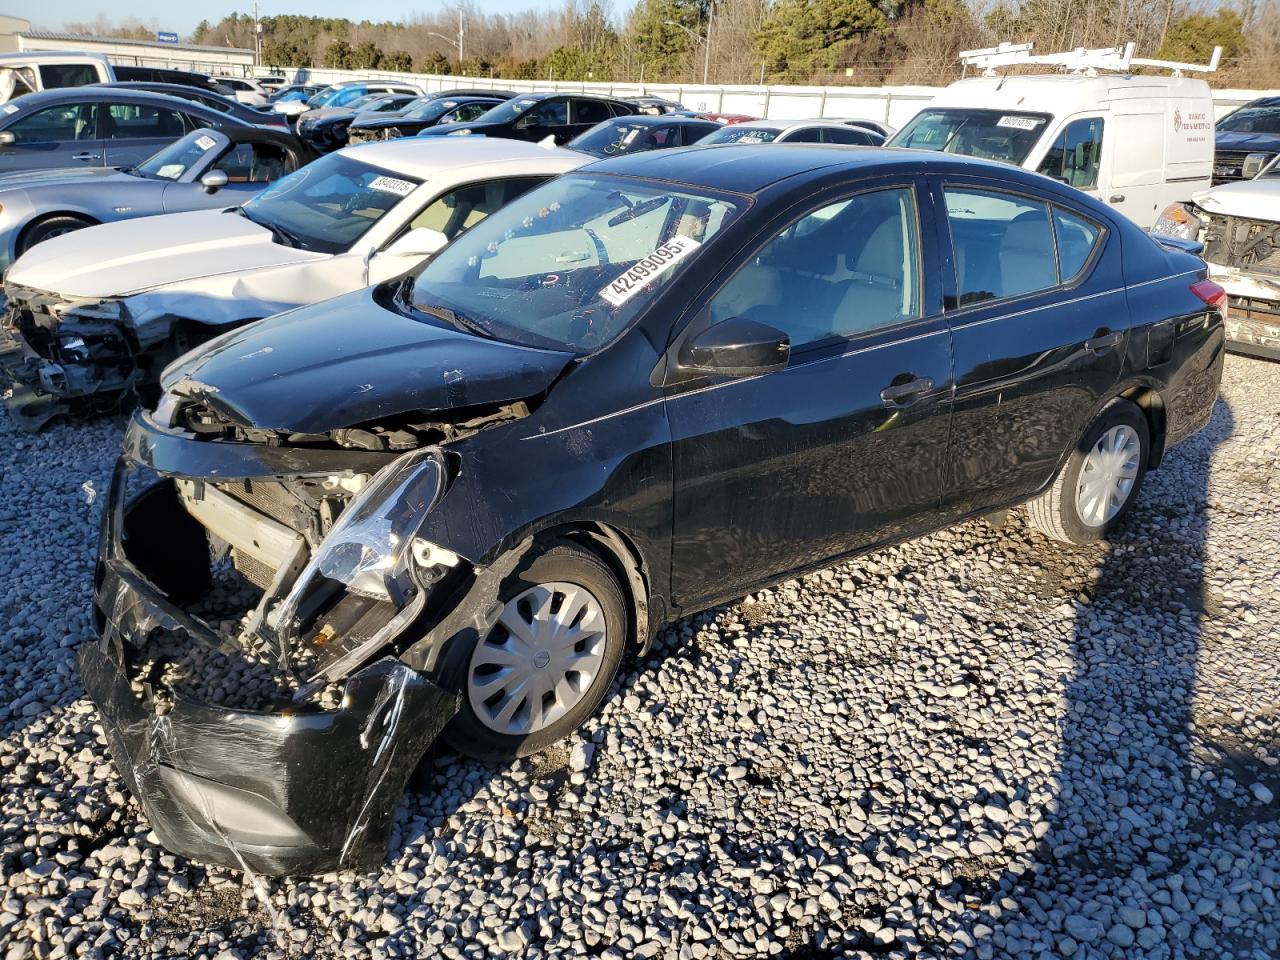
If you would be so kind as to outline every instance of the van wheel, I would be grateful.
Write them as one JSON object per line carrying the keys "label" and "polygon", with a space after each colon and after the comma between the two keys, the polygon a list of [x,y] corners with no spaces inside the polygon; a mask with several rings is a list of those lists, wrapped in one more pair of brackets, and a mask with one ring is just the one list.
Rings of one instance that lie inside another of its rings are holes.
{"label": "van wheel", "polygon": [[50,217],[35,223],[27,229],[18,244],[17,254],[20,256],[39,243],[57,236],[90,226],[95,225],[92,221],[76,216],[65,215]]}
{"label": "van wheel", "polygon": [[526,562],[509,578],[498,598],[504,609],[489,635],[466,642],[455,641],[443,652],[438,674],[447,687],[462,692],[460,711],[446,729],[443,738],[454,750],[481,759],[509,758],[538,752],[576,729],[598,708],[613,680],[625,648],[627,623],[623,591],[609,568],[591,552],[575,544],[561,541]]}
{"label": "van wheel", "polygon": [[1145,474],[1149,456],[1150,440],[1148,424],[1140,409],[1128,401],[1117,400],[1105,408],[1086,430],[1081,441],[1049,488],[1026,506],[1031,524],[1050,538],[1079,545],[1106,539],[1117,527],[1138,496]]}

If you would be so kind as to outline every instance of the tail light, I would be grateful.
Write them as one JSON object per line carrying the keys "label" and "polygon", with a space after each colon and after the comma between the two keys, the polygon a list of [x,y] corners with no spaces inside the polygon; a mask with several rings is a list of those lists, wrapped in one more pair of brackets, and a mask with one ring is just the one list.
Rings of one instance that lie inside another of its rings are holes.
{"label": "tail light", "polygon": [[1205,279],[1197,282],[1190,287],[1191,292],[1209,308],[1218,312],[1225,323],[1227,317],[1228,295],[1224,288],[1212,280]]}

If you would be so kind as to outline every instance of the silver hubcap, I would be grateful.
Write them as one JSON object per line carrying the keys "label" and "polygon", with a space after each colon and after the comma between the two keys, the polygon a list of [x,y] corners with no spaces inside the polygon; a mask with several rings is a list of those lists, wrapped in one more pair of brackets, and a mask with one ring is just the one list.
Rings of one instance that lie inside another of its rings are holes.
{"label": "silver hubcap", "polygon": [[600,671],[605,648],[606,628],[604,614],[598,599],[583,586],[562,582],[554,582],[532,587],[507,602],[492,633],[475,647],[468,670],[467,693],[472,710],[484,725],[497,733],[522,736],[534,733],[557,721],[581,702]]}
{"label": "silver hubcap", "polygon": [[1129,497],[1138,474],[1141,446],[1137,432],[1130,426],[1121,424],[1105,432],[1085,458],[1079,477],[1076,492],[1076,506],[1078,515],[1087,526],[1094,527],[1102,526],[1116,516]]}

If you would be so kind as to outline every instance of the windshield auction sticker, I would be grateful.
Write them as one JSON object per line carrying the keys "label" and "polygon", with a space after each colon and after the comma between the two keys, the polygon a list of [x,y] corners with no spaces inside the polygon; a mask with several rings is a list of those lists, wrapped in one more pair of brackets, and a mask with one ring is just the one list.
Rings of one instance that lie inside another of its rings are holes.
{"label": "windshield auction sticker", "polygon": [[377,176],[369,184],[369,188],[378,191],[391,193],[402,197],[407,196],[415,189],[415,184],[408,181],[386,176]]}
{"label": "windshield auction sticker", "polygon": [[216,141],[212,138],[208,136],[200,136],[195,140],[195,144],[203,151],[207,151],[216,145]]}
{"label": "windshield auction sticker", "polygon": [[682,235],[676,235],[640,260],[599,292],[601,298],[615,307],[621,306],[700,246],[698,241]]}
{"label": "windshield auction sticker", "polygon": [[1024,130],[1033,130],[1043,122],[1041,118],[1018,116],[1002,116],[997,122],[996,126]]}

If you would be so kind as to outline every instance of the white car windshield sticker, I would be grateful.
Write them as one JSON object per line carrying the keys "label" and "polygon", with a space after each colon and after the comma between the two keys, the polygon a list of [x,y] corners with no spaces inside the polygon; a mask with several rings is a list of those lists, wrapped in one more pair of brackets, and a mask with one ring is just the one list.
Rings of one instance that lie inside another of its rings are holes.
{"label": "white car windshield sticker", "polygon": [[378,176],[371,181],[369,185],[371,189],[394,194],[403,197],[408,195],[415,189],[415,185],[408,181],[385,176]]}
{"label": "white car windshield sticker", "polygon": [[200,147],[202,151],[207,151],[216,145],[216,141],[212,138],[208,136],[200,136],[195,141],[196,145]]}
{"label": "white car windshield sticker", "polygon": [[177,180],[184,173],[186,168],[180,163],[162,165],[156,173],[157,176],[163,179]]}
{"label": "white car windshield sticker", "polygon": [[599,292],[601,298],[615,307],[621,306],[700,246],[699,242],[689,237],[677,235],[640,260]]}
{"label": "white car windshield sticker", "polygon": [[744,135],[739,140],[740,143],[761,143],[763,139],[758,135]]}
{"label": "white car windshield sticker", "polygon": [[1044,121],[1040,118],[1016,116],[1003,116],[996,122],[998,127],[1012,128],[1023,130],[1033,130]]}
{"label": "white car windshield sticker", "polygon": [[17,112],[19,109],[19,107],[12,104],[5,104],[2,109],[3,109],[5,113],[10,114]]}

